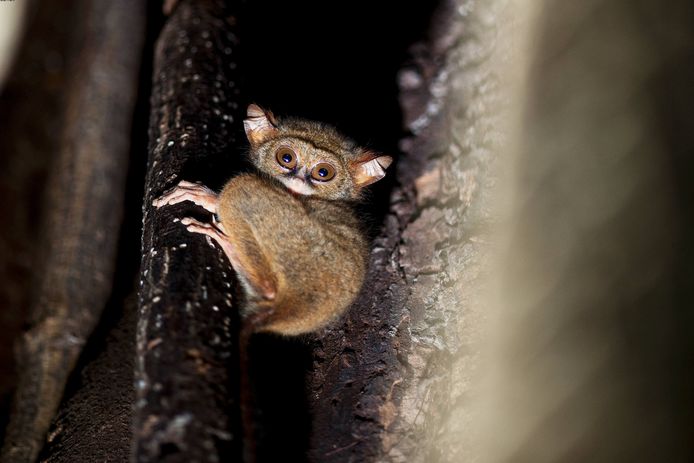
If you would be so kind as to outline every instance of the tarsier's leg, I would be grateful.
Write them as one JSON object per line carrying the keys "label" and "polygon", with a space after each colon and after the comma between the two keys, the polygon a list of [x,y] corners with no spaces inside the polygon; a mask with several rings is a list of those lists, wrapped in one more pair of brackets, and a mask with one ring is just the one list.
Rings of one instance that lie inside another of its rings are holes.
{"label": "tarsier's leg", "polygon": [[217,212],[218,195],[206,186],[186,181],[181,181],[177,186],[151,203],[156,207],[161,207],[178,203],[185,201],[190,201],[204,208],[215,215]]}
{"label": "tarsier's leg", "polygon": [[186,226],[188,231],[207,235],[218,243],[227,256],[230,262],[243,281],[250,286],[249,290],[259,297],[266,300],[273,300],[276,295],[276,285],[273,275],[259,249],[247,241],[242,249],[232,243],[229,237],[224,231],[220,230],[221,224],[217,225],[200,222],[192,218],[184,218],[180,222]]}

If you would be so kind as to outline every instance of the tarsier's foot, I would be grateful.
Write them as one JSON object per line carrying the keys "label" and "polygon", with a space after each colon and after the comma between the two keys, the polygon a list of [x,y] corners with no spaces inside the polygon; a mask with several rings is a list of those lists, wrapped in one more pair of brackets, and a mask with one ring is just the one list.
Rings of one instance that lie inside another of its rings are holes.
{"label": "tarsier's foot", "polygon": [[158,208],[167,205],[176,204],[185,201],[190,201],[202,207],[215,215],[217,211],[217,194],[206,186],[186,181],[181,181],[177,186],[157,199],[153,201],[153,205]]}
{"label": "tarsier's foot", "polygon": [[251,291],[266,300],[271,300],[275,298],[276,292],[275,285],[270,281],[263,278],[259,278],[248,272],[244,269],[240,262],[234,247],[221,227],[221,223],[214,224],[204,223],[192,218],[182,218],[181,222],[189,232],[203,234],[210,237],[217,242],[229,260],[231,264],[241,277],[249,284]]}

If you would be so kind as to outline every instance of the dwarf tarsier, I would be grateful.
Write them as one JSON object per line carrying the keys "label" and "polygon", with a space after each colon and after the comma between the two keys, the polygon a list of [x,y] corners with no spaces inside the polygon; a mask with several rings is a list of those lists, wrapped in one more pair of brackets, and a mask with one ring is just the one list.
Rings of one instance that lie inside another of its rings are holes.
{"label": "dwarf tarsier", "polygon": [[315,331],[340,316],[356,297],[365,276],[368,245],[359,221],[352,209],[352,203],[361,198],[362,188],[382,178],[393,159],[360,147],[331,127],[315,122],[297,119],[276,119],[272,113],[252,104],[248,108],[244,126],[250,145],[250,159],[257,169],[257,173],[237,175],[227,183],[219,195],[202,185],[181,181],[177,187],[154,202],[157,207],[189,200],[213,213],[217,219],[212,223],[202,223],[189,217],[181,220],[190,232],[207,235],[219,244],[237,273],[247,299],[244,312],[255,324],[254,330],[293,335]]}

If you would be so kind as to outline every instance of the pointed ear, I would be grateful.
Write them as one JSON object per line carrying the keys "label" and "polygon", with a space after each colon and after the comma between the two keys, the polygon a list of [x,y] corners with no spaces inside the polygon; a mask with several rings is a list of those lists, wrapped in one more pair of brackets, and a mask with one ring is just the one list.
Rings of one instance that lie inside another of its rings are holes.
{"label": "pointed ear", "polygon": [[352,164],[351,171],[356,186],[360,187],[364,187],[373,183],[379,180],[385,176],[385,170],[389,167],[393,160],[392,157],[367,151],[361,159]]}
{"label": "pointed ear", "polygon": [[255,104],[250,104],[247,109],[247,117],[244,121],[244,128],[248,139],[252,146],[258,145],[272,136],[277,133],[277,122],[272,112],[264,110]]}

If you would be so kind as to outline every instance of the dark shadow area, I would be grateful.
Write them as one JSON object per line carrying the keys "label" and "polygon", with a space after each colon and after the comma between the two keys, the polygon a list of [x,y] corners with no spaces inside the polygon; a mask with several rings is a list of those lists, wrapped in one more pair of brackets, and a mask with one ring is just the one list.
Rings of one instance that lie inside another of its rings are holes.
{"label": "dark shadow area", "polygon": [[[321,2],[313,0],[294,2],[262,0],[248,3],[242,22],[242,45],[245,93],[249,102],[255,102],[280,115],[295,116],[322,121],[333,125],[360,144],[397,157],[399,140],[403,136],[402,119],[398,98],[397,72],[407,60],[409,46],[425,37],[436,2],[376,2],[361,0],[349,2]],[[250,354],[255,388],[258,425],[257,433],[259,461],[306,461],[311,421],[305,395],[305,374],[311,367],[311,346],[307,341],[258,335],[252,342]],[[366,203],[360,210],[370,235],[376,234],[388,209],[389,197],[394,181],[393,168],[384,180],[372,186]]]}
{"label": "dark shadow area", "polygon": [[255,407],[257,457],[259,462],[286,461],[305,461],[311,423],[303,376],[311,367],[311,350],[308,344],[299,339],[283,338],[271,335],[256,335],[250,345],[251,370]]}

